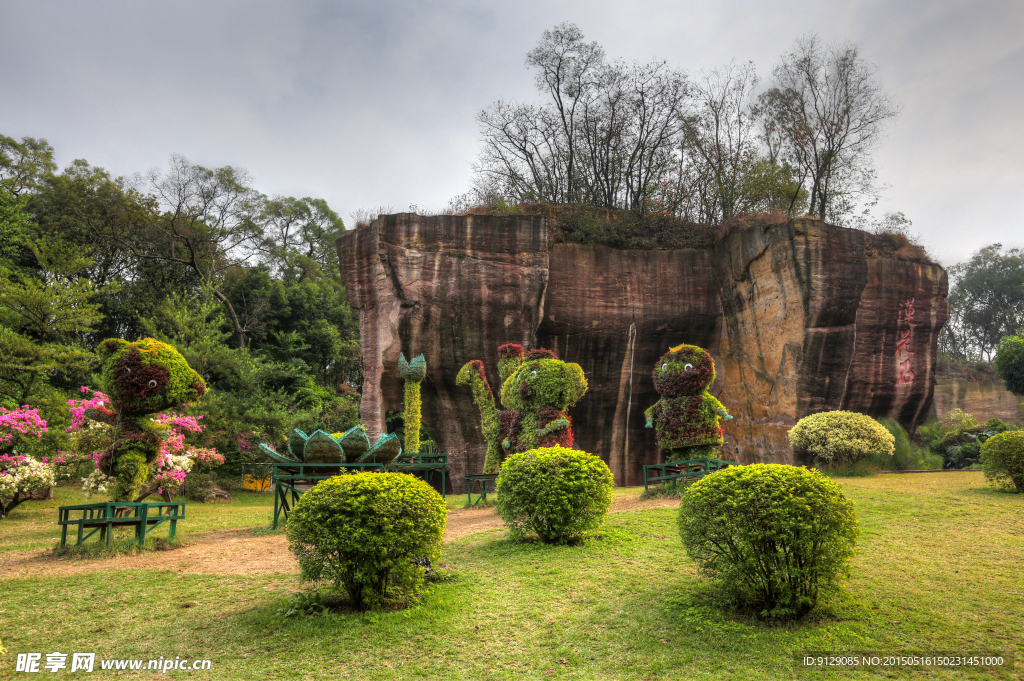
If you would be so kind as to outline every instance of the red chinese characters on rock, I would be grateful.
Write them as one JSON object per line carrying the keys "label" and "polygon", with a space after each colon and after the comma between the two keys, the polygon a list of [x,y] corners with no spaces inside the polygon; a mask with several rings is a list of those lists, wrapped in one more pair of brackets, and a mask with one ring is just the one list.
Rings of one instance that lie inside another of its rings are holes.
{"label": "red chinese characters on rock", "polygon": [[[909,349],[912,341],[912,334],[914,329],[919,323],[914,321],[915,313],[915,299],[912,298],[900,304],[897,322],[898,326],[896,346],[897,350],[896,355],[899,373],[895,386],[910,385],[916,377],[911,368],[911,358],[915,353]],[[907,328],[899,328],[905,324]]]}

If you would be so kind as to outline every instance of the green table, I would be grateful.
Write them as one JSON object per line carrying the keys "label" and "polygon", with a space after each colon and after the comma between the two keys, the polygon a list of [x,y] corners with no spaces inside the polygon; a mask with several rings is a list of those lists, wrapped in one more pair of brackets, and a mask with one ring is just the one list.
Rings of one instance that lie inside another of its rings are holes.
{"label": "green table", "polygon": [[[466,475],[467,489],[467,505],[471,507],[474,506],[482,500],[486,500],[488,490],[494,485],[498,474],[495,473],[491,474]],[[474,502],[472,498],[472,482],[479,482],[480,492],[478,498]]]}

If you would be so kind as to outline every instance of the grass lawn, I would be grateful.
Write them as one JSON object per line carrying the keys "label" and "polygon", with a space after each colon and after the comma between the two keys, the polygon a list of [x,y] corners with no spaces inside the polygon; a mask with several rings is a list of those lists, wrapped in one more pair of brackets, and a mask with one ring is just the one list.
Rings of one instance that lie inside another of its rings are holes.
{"label": "grass lawn", "polygon": [[[27,678],[13,671],[16,652],[95,652],[98,658],[188,657],[213,660],[210,671],[95,672],[97,677],[223,679],[548,679],[650,679],[1019,678],[1024,662],[1024,496],[995,492],[978,473],[880,476],[839,481],[854,502],[863,532],[845,593],[804,623],[768,626],[709,605],[713,592],[680,547],[673,508],[655,508],[611,514],[596,536],[577,548],[505,543],[500,530],[481,532],[446,545],[444,560],[455,572],[454,580],[434,586],[421,605],[406,611],[297,620],[274,615],[285,601],[281,575],[255,576],[188,574],[157,570],[107,571],[79,575],[3,580],[0,602],[0,638],[10,653],[0,658],[0,678]],[[794,655],[804,651],[900,653],[993,651],[1016,656],[1016,671],[969,670],[805,671],[795,667]],[[199,533],[222,526],[266,526],[272,508],[270,496],[239,495],[235,504],[191,505],[181,532]],[[52,545],[52,528],[36,518],[39,501],[0,522],[0,551]]]}

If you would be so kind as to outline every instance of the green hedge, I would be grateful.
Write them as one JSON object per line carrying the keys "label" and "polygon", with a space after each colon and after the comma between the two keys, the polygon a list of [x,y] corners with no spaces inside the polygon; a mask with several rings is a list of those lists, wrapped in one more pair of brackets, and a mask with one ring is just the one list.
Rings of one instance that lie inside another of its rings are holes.
{"label": "green hedge", "polygon": [[893,456],[895,439],[891,433],[869,416],[849,411],[826,411],[803,417],[789,432],[791,446],[808,450],[822,461],[840,464],[854,464],[867,457]]}
{"label": "green hedge", "polygon": [[320,482],[299,499],[287,521],[289,547],[298,559],[303,580],[315,582],[333,582],[335,588],[344,588],[354,606],[364,610],[381,606],[389,600],[414,601],[423,583],[423,569],[413,563],[423,558],[437,559],[440,555],[447,510],[442,497],[425,482],[407,474],[393,473],[360,473],[342,475]]}
{"label": "green hedge", "polygon": [[771,464],[756,464],[729,468],[708,475],[688,487],[681,500],[678,525],[684,547],[702,573],[720,580],[724,593],[762,617],[786,619],[801,617],[817,605],[820,594],[837,588],[841,577],[848,573],[848,563],[858,531],[852,503],[845,497],[838,485],[820,473],[799,467]]}
{"label": "green hedge", "polygon": [[613,479],[610,469],[599,457],[584,452],[557,446],[530,450],[509,456],[501,467],[496,486],[498,495],[497,507],[513,539],[520,539],[534,531],[544,543],[557,544],[567,543],[578,538],[585,532],[599,526],[611,503]]}
{"label": "green hedge", "polygon": [[985,476],[994,482],[1009,487],[1013,487],[1019,493],[1024,492],[1024,431],[1007,431],[989,437],[981,447],[981,462],[984,467]]}

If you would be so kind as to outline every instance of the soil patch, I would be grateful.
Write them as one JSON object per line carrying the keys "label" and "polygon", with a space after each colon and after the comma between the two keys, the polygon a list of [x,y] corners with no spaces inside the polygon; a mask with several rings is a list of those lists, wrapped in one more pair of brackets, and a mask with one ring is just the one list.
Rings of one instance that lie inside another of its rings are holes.
{"label": "soil patch", "polygon": [[[174,550],[141,552],[137,554],[94,559],[67,557],[56,558],[46,549],[0,553],[0,573],[6,578],[41,576],[63,576],[103,570],[153,569],[192,574],[245,575],[281,574],[297,579],[298,565],[288,548],[287,540],[282,532],[254,536],[249,527],[205,533],[193,541]],[[477,532],[501,527],[503,523],[493,507],[451,510],[448,515],[444,541],[449,542]],[[617,497],[609,512],[620,512],[640,509],[678,506],[678,499],[654,499],[643,501],[632,495]]]}

